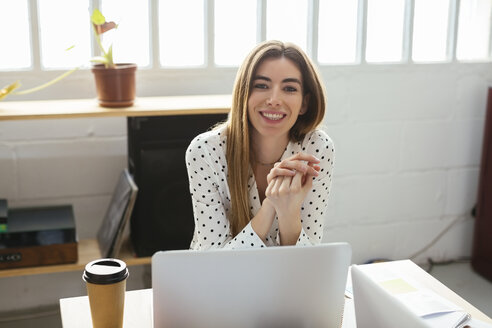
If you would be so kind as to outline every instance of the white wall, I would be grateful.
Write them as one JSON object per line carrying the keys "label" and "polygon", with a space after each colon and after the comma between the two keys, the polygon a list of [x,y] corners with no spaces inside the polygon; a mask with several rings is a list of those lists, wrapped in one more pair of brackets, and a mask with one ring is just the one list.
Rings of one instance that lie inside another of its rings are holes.
{"label": "white wall", "polygon": [[[452,222],[459,220],[435,245],[416,258],[418,263],[431,256],[435,261],[470,255],[474,220],[469,216],[476,198],[487,90],[492,78],[491,64],[450,64],[434,65],[369,65],[323,68],[322,72],[328,91],[328,105],[325,128],[334,141],[337,151],[333,184],[326,221],[324,242],[347,241],[352,244],[354,264],[378,257],[393,259],[407,258],[429,243]],[[124,118],[37,120],[0,122],[0,197],[8,199],[11,207],[73,203],[79,238],[94,238],[109,201],[111,193],[119,173],[126,165],[126,122]],[[81,272],[0,279],[0,312],[57,303],[59,298],[85,294],[80,279]],[[181,76],[140,72],[138,83],[138,96],[227,93],[232,91],[234,69],[219,75]],[[43,98],[94,97],[93,86],[88,71],[28,98],[11,97],[10,100]],[[146,269],[137,267],[128,288],[142,288]],[[87,79],[87,88],[80,90],[74,87],[78,79]],[[9,84],[11,76],[0,76],[0,85]]]}

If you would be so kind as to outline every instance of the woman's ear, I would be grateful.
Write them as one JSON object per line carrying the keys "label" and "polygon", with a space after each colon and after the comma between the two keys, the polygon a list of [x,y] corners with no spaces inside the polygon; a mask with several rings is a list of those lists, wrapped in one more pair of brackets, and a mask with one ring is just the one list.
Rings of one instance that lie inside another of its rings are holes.
{"label": "woman's ear", "polygon": [[299,115],[302,115],[306,113],[308,108],[309,100],[309,94],[306,94],[303,98],[303,100],[300,111],[299,110]]}

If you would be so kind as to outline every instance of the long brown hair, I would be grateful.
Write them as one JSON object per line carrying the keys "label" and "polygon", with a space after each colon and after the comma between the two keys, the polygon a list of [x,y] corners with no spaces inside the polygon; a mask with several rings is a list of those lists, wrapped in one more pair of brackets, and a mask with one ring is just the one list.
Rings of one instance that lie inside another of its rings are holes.
{"label": "long brown hair", "polygon": [[299,116],[296,122],[289,132],[290,141],[301,141],[307,133],[313,130],[322,122],[325,111],[325,91],[318,72],[309,58],[299,47],[293,44],[276,41],[266,41],[257,45],[248,55],[239,69],[236,78],[233,91],[232,107],[226,124],[227,142],[226,158],[228,167],[228,183],[231,196],[231,215],[229,219],[233,237],[246,226],[252,217],[249,199],[248,183],[251,167],[251,157],[250,136],[248,114],[248,101],[251,89],[251,83],[258,67],[266,58],[279,58],[284,57],[290,59],[299,69],[302,75],[303,94],[308,102],[306,113]]}

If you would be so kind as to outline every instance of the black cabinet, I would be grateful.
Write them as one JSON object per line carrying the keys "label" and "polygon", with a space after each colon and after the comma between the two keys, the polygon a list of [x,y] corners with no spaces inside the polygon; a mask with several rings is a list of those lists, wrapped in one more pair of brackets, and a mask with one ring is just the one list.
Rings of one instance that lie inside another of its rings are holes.
{"label": "black cabinet", "polygon": [[185,161],[185,151],[192,139],[197,135],[208,130],[217,123],[226,119],[228,114],[205,114],[198,115],[159,116],[143,117],[131,117],[127,118],[128,132],[128,162],[129,169],[139,189],[135,205],[130,222],[131,238],[137,257],[150,256],[158,250],[188,249],[193,235],[194,223],[192,207]]}

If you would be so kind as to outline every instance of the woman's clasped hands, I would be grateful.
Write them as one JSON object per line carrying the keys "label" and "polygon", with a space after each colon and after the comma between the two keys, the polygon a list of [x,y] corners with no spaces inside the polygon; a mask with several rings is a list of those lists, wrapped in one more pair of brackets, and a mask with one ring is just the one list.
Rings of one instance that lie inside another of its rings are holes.
{"label": "woman's clasped hands", "polygon": [[299,218],[299,214],[301,209],[302,204],[307,194],[312,189],[313,178],[319,175],[320,168],[317,164],[321,163],[315,156],[303,153],[299,153],[274,164],[267,177],[267,181],[268,185],[265,192],[266,197],[269,199],[275,209],[279,220],[290,218]]}

